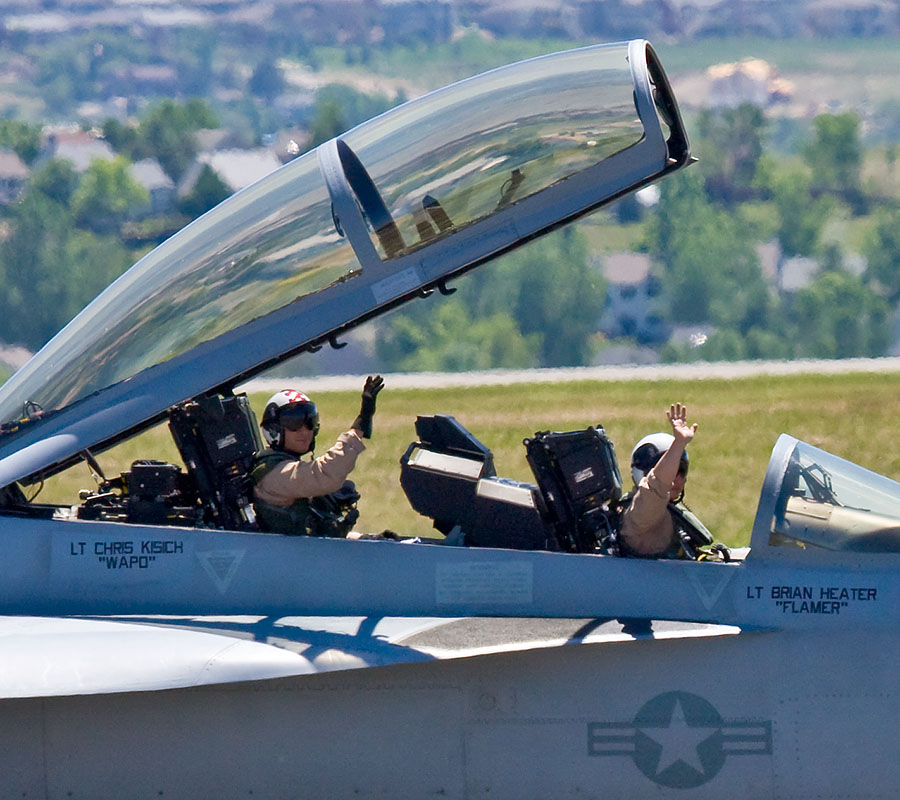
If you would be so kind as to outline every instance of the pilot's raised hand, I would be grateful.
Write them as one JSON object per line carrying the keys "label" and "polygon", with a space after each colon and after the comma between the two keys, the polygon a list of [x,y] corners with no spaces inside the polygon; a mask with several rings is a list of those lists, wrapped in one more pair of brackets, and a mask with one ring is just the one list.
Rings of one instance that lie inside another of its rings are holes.
{"label": "pilot's raised hand", "polygon": [[667,410],[666,415],[672,427],[673,437],[685,446],[692,440],[698,427],[697,422],[689,426],[686,421],[687,411],[686,406],[679,403],[675,403]]}
{"label": "pilot's raised hand", "polygon": [[372,421],[376,408],[376,399],[384,384],[383,376],[377,375],[368,377],[363,388],[360,414],[354,422],[352,427],[359,432],[363,438],[371,438],[372,430]]}

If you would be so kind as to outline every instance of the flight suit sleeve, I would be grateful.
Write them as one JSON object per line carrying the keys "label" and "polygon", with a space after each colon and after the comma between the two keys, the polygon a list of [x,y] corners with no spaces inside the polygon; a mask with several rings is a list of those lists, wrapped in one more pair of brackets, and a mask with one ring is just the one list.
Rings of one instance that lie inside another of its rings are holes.
{"label": "flight suit sleeve", "polygon": [[340,435],[335,444],[326,453],[311,461],[288,458],[264,476],[255,488],[255,497],[273,505],[285,507],[302,498],[311,498],[337,491],[343,484],[354,467],[359,454],[366,449],[359,434],[352,429]]}
{"label": "flight suit sleeve", "polygon": [[633,552],[642,555],[650,555],[665,552],[670,546],[674,532],[674,525],[668,510],[669,490],[656,476],[652,469],[640,481],[629,506],[624,512],[620,538]]}

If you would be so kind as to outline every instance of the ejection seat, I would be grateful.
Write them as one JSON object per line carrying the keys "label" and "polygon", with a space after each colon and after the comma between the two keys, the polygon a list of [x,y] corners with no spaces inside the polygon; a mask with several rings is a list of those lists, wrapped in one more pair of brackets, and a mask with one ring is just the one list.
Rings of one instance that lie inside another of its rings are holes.
{"label": "ejection seat", "polygon": [[250,477],[256,454],[263,448],[255,416],[246,395],[221,395],[216,394],[201,397],[169,409],[169,426],[177,448],[195,485],[202,508],[204,523],[213,527],[234,530],[258,530],[252,503],[252,488]]}
{"label": "ejection seat", "polygon": [[401,459],[401,485],[415,511],[433,520],[434,527],[446,536],[460,539],[463,545],[531,550],[537,549],[595,553],[610,527],[611,506],[621,497],[621,480],[611,441],[600,426],[567,433],[540,432],[525,441],[526,457],[538,484],[521,482],[496,476],[492,453],[451,415],[417,416],[416,429],[419,439],[411,444]]}
{"label": "ejection seat", "polygon": [[415,425],[418,441],[411,443],[401,459],[400,484],[415,511],[432,519],[434,527],[447,537],[461,537],[461,543],[470,546],[511,548],[528,550],[541,549],[558,549],[552,534],[543,523],[539,510],[538,487],[532,484],[496,477],[492,453],[453,417],[448,415],[417,416]]}

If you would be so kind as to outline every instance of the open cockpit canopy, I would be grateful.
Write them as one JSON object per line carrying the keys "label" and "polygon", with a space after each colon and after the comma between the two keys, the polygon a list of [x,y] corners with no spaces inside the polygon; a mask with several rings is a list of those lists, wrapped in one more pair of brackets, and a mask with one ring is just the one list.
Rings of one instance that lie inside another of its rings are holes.
{"label": "open cockpit canopy", "polygon": [[445,281],[690,162],[689,148],[674,97],[650,44],[635,41],[557,53],[500,68],[413,100],[300,157],[216,207],[144,257],[80,313],[0,390],[0,486],[54,472],[87,448],[102,449],[161,419],[170,406],[208,392],[222,391],[292,355],[331,343],[345,330],[436,287],[447,292]]}
{"label": "open cockpit canopy", "polygon": [[763,551],[766,546],[784,548],[797,553],[811,549],[860,553],[900,553],[900,483],[783,434],[777,442],[767,473],[753,533],[754,551]]}

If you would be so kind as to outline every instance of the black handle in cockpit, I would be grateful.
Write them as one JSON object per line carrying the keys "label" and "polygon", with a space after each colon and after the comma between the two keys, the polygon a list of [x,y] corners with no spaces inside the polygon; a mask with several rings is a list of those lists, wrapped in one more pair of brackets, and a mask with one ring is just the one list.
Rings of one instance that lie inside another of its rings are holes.
{"label": "black handle in cockpit", "polygon": [[352,149],[343,140],[337,139],[337,148],[342,167],[347,180],[356,196],[365,215],[389,258],[402,254],[406,247],[400,232],[372,179],[363,165]]}

